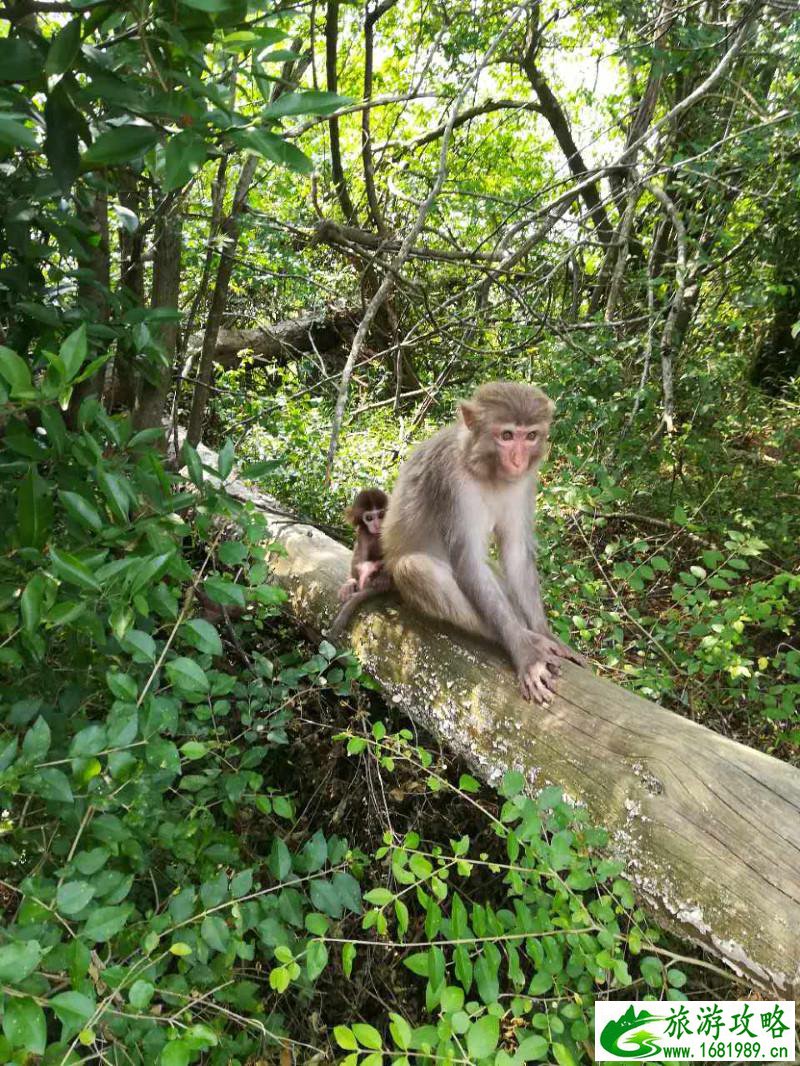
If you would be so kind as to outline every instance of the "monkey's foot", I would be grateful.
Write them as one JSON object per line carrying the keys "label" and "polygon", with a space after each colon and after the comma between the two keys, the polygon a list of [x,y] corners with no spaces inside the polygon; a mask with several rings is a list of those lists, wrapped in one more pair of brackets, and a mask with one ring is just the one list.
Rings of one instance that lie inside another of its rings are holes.
{"label": "monkey's foot", "polygon": [[552,700],[556,685],[561,672],[560,657],[558,642],[549,637],[528,631],[526,635],[525,643],[517,659],[517,672],[523,698],[543,704],[549,704]]}
{"label": "monkey's foot", "polygon": [[358,588],[358,584],[355,579],[351,578],[341,586],[338,592],[338,602],[345,603],[354,595]]}

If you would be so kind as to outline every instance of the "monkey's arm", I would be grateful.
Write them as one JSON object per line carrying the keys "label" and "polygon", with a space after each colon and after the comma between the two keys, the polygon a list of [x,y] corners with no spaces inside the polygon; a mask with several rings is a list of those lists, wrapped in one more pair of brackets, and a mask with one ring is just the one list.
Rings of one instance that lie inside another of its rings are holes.
{"label": "monkey's arm", "polygon": [[519,527],[504,525],[498,527],[497,536],[509,597],[513,605],[530,629],[550,639],[557,646],[559,655],[581,665],[586,665],[585,658],[554,636],[547,621],[542,598],[540,581],[536,564],[536,549],[531,528],[520,522]]}
{"label": "monkey's arm", "polygon": [[450,538],[450,560],[456,582],[486,627],[490,636],[502,643],[514,660],[524,641],[524,628],[498,579],[483,554],[483,545],[477,543],[469,533],[470,528],[466,519],[455,526],[459,531]]}
{"label": "monkey's arm", "polygon": [[520,522],[518,529],[505,524],[498,526],[497,537],[500,555],[507,584],[509,598],[526,625],[534,631],[550,635],[542,600],[540,580],[535,560],[536,556],[535,543],[532,534]]}

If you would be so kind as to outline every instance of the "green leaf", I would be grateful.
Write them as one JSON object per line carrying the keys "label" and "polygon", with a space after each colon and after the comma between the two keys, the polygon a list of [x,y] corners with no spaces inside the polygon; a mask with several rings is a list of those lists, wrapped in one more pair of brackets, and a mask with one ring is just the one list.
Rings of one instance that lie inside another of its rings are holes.
{"label": "green leaf", "polygon": [[27,362],[9,348],[4,348],[0,343],[0,372],[10,386],[12,395],[18,392],[29,392],[33,387],[31,380],[31,374]]}
{"label": "green leaf", "polygon": [[51,546],[50,551],[50,558],[55,575],[63,581],[89,591],[100,592],[102,588],[87,566],[76,557],[65,552],[61,552]]}
{"label": "green leaf", "polygon": [[396,1013],[391,1013],[390,1033],[397,1047],[402,1050],[407,1050],[411,1048],[413,1037],[413,1031],[410,1025],[403,1017]]}
{"label": "green leaf", "polygon": [[317,115],[327,115],[354,102],[353,99],[330,92],[313,90],[285,93],[264,109],[262,113],[264,117],[273,118],[310,114]]}
{"label": "green leaf", "polygon": [[160,1062],[160,1066],[188,1066],[192,1056],[192,1048],[188,1041],[181,1039],[177,1039],[167,1043],[161,1053]]}
{"label": "green leaf", "polygon": [[102,531],[104,524],[102,518],[93,505],[86,500],[83,496],[77,493],[65,490],[61,490],[58,495],[68,515],[82,525],[95,532]]}
{"label": "green leaf", "polygon": [[349,979],[351,977],[353,965],[356,957],[357,951],[356,947],[352,942],[348,942],[343,945],[342,952],[342,967],[345,977]]}
{"label": "green leaf", "polygon": [[56,897],[56,903],[59,911],[67,916],[79,913],[94,898],[95,890],[87,881],[74,881],[61,884],[58,889]]}
{"label": "green leaf", "polygon": [[183,457],[186,464],[190,479],[198,488],[202,487],[204,476],[202,462],[195,448],[185,441],[182,450]]}
{"label": "green leaf", "polygon": [[217,14],[223,12],[230,6],[231,0],[180,0],[180,2],[193,9],[205,12],[209,14]]}
{"label": "green leaf", "polygon": [[554,1043],[552,1046],[553,1053],[559,1066],[578,1066],[577,1062],[571,1050],[564,1043]]}
{"label": "green leaf", "polygon": [[95,472],[98,484],[106,499],[110,510],[113,516],[119,523],[127,524],[129,517],[130,498],[126,489],[126,482],[123,477],[108,470],[102,464],[98,464]]}
{"label": "green leaf", "polygon": [[163,182],[165,191],[171,191],[181,187],[189,181],[205,162],[207,155],[207,149],[204,139],[193,130],[184,130],[169,139],[165,147]]}
{"label": "green leaf", "polygon": [[225,606],[231,606],[246,607],[245,594],[242,586],[215,574],[204,581],[204,591],[215,602]]}
{"label": "green leaf", "polygon": [[169,551],[151,557],[143,561],[130,578],[130,590],[133,595],[150,585],[154,585],[163,575],[167,570],[175,555],[174,551]]}
{"label": "green leaf", "polygon": [[271,459],[244,464],[241,469],[240,473],[243,478],[251,480],[256,480],[273,471],[281,467],[284,461],[281,459]]}
{"label": "green leaf", "polygon": [[500,794],[507,798],[511,798],[522,792],[525,786],[525,779],[523,775],[517,771],[507,771],[504,775],[501,785],[499,789]]}
{"label": "green leaf", "polygon": [[138,1010],[144,1010],[149,1006],[155,991],[154,986],[151,982],[140,978],[131,985],[128,996],[131,1006]]}
{"label": "green leaf", "polygon": [[235,457],[234,446],[232,440],[228,437],[218,455],[218,472],[222,481],[226,480],[233,468]]}
{"label": "green leaf", "polygon": [[469,793],[475,793],[480,791],[480,783],[473,777],[467,774],[463,774],[460,776],[458,788],[462,791]]}
{"label": "green leaf", "polygon": [[322,940],[312,940],[308,946],[306,956],[306,962],[307,976],[310,981],[314,982],[322,972],[327,964],[329,955],[326,945]]}
{"label": "green leaf", "polygon": [[20,598],[20,608],[24,630],[28,633],[33,633],[38,628],[41,618],[43,597],[46,584],[42,574],[37,573],[30,580],[26,586]]}
{"label": "green leaf", "polygon": [[52,505],[47,493],[47,486],[39,476],[35,468],[32,465],[27,474],[22,480],[18,490],[18,534],[20,542],[26,547],[43,548],[52,523]]}
{"label": "green leaf", "polygon": [[85,127],[85,121],[75,106],[62,79],[50,92],[45,103],[44,112],[46,133],[44,147],[49,166],[62,192],[68,194],[78,175],[80,167],[79,135]]}
{"label": "green leaf", "polygon": [[230,885],[230,893],[232,898],[237,899],[247,895],[251,892],[253,884],[253,871],[249,869],[240,871],[232,877]]}
{"label": "green leaf", "polygon": [[342,917],[343,909],[342,902],[332,883],[325,879],[315,879],[310,886],[309,893],[312,904],[316,909],[337,920]]}
{"label": "green leaf", "polygon": [[354,1023],[351,1028],[354,1035],[359,1044],[363,1047],[374,1050],[381,1050],[383,1046],[382,1038],[377,1029],[370,1025],[365,1023]]}
{"label": "green leaf", "polygon": [[193,661],[185,657],[179,657],[166,663],[166,672],[172,684],[184,691],[195,693],[207,693],[210,689],[210,682],[203,669]]}
{"label": "green leaf", "polygon": [[49,76],[60,75],[71,69],[80,49],[82,17],[78,16],[69,22],[52,38],[45,62],[45,73]]}
{"label": "green leaf", "polygon": [[230,941],[230,931],[225,922],[221,917],[214,915],[207,915],[202,922],[200,931],[203,939],[213,951],[224,952],[227,948]]}
{"label": "green leaf", "polygon": [[0,946],[0,982],[15,985],[21,984],[37,967],[43,955],[43,951],[37,939],[21,942],[13,942]]}
{"label": "green leaf", "polygon": [[113,695],[118,699],[126,701],[135,701],[138,695],[138,687],[134,678],[127,674],[116,671],[107,671],[106,676],[106,682]]}
{"label": "green leaf", "polygon": [[140,630],[133,629],[126,632],[120,643],[123,649],[131,654],[135,662],[151,662],[155,660],[156,652],[155,642],[150,635]]}
{"label": "green leaf", "polygon": [[28,42],[18,37],[13,38],[5,37],[0,40],[0,82],[23,82],[41,78],[41,55]]}
{"label": "green leaf", "polygon": [[0,345],[0,375],[10,384],[12,397],[21,392],[29,392],[32,388],[32,379],[27,363],[12,350]]}
{"label": "green leaf", "polygon": [[70,745],[69,754],[73,757],[87,757],[96,755],[103,751],[107,744],[107,736],[105,727],[98,724],[91,724],[75,734]]}
{"label": "green leaf", "polygon": [[72,803],[74,798],[68,778],[63,772],[54,767],[41,769],[38,774],[38,792],[40,797],[46,800],[68,803]]}
{"label": "green leaf", "polygon": [[46,1022],[43,1009],[31,998],[7,997],[3,1019],[3,1030],[12,1047],[23,1049],[37,1055],[43,1055],[46,1045]]}
{"label": "green leaf", "polygon": [[93,1015],[96,1007],[95,1001],[86,995],[70,990],[58,994],[49,999],[48,1003],[63,1026],[62,1039],[68,1039],[80,1030]]}
{"label": "green leaf", "polygon": [[347,1050],[358,1050],[358,1045],[349,1027],[339,1025],[334,1027],[333,1034],[336,1041],[340,1048]]}
{"label": "green leaf", "polygon": [[519,1045],[516,1055],[521,1061],[526,1062],[544,1058],[546,1055],[549,1047],[548,1042],[545,1038],[539,1035],[533,1035],[524,1038]]}
{"label": "green leaf", "polygon": [[496,1050],[499,1039],[499,1022],[497,1018],[486,1015],[471,1024],[467,1034],[467,1049],[471,1058],[482,1058],[488,1056]]}
{"label": "green leaf", "polygon": [[231,137],[240,148],[249,150],[279,165],[287,167],[301,174],[310,174],[313,170],[313,163],[299,148],[275,134],[264,130],[252,130],[236,131]]}
{"label": "green leaf", "polygon": [[32,762],[41,761],[48,752],[51,742],[51,731],[49,725],[43,717],[39,716],[31,728],[27,731],[22,744],[22,751],[23,757]]}
{"label": "green leaf", "polygon": [[429,968],[428,951],[412,954],[403,960],[403,964],[412,972],[420,976],[428,977]]}
{"label": "green leaf", "polygon": [[132,904],[123,904],[125,905],[100,907],[92,912],[81,931],[81,935],[94,942],[105,942],[113,938],[125,925],[133,909]]}
{"label": "green leaf", "polygon": [[139,124],[130,124],[111,129],[100,135],[83,155],[82,163],[85,168],[90,169],[100,166],[117,164],[129,162],[142,156],[157,143],[161,136],[160,131],[149,125]]}
{"label": "green leaf", "polygon": [[60,347],[59,356],[65,368],[65,377],[67,382],[72,381],[78,373],[86,359],[88,352],[86,324],[82,323],[78,328],[68,335]]}
{"label": "green leaf", "polygon": [[33,149],[37,147],[38,143],[35,131],[29,127],[7,117],[0,115],[0,145]]}
{"label": "green leaf", "polygon": [[181,631],[184,638],[193,646],[203,653],[215,656],[221,656],[223,652],[222,644],[217,631],[211,623],[203,619],[194,619],[183,624]]}
{"label": "green leaf", "polygon": [[458,986],[453,985],[445,988],[442,992],[440,998],[440,1003],[442,1011],[449,1013],[453,1013],[460,1010],[463,1006],[464,1002],[464,991]]}
{"label": "green leaf", "polygon": [[382,887],[377,887],[365,893],[363,897],[365,901],[377,906],[384,906],[394,899],[394,894],[387,889]]}

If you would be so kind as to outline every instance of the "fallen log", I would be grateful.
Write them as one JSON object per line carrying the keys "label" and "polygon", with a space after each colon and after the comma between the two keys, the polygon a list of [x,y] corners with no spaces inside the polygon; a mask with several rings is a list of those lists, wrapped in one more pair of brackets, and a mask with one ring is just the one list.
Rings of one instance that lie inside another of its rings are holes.
{"label": "fallen log", "polygon": [[[361,612],[351,627],[348,642],[394,703],[447,743],[488,783],[498,783],[507,769],[521,770],[533,791],[554,783],[575,801],[586,805],[594,821],[605,827],[641,899],[661,923],[711,951],[728,966],[773,993],[800,996],[800,772],[788,764],[730,740],[567,662],[553,705],[546,710],[522,701],[508,663],[498,649],[441,627],[389,598]],[[322,630],[338,608],[336,590],[348,575],[350,551],[320,531],[276,512],[274,502],[238,481],[229,487],[235,496],[253,502],[267,514],[271,536],[286,550],[274,563],[276,580],[288,591],[290,608],[305,623]]]}
{"label": "fallen log", "polygon": [[[324,354],[339,346],[351,336],[355,329],[354,322],[355,314],[352,309],[334,308],[320,313],[306,313],[295,318],[281,321],[267,327],[251,329],[220,329],[213,360],[227,370],[237,365],[239,353],[243,351],[252,352],[260,361],[289,358],[314,351]],[[189,339],[188,352],[198,352],[202,346],[203,333],[195,333]]]}

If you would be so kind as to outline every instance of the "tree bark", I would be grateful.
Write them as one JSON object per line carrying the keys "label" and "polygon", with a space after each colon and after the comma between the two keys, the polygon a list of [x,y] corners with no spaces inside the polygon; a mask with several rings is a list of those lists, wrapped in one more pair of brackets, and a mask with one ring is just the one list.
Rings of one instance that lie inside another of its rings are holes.
{"label": "tree bark", "polygon": [[217,341],[226,304],[239,236],[240,218],[245,207],[248,194],[258,162],[256,155],[248,155],[242,167],[230,211],[221,227],[222,247],[215,285],[205,331],[202,351],[189,419],[188,438],[191,445],[196,445],[201,438]]}
{"label": "tree bark", "polygon": [[[142,259],[144,247],[144,235],[141,223],[141,199],[136,176],[131,170],[126,169],[120,177],[120,205],[132,212],[140,222],[133,233],[124,225],[118,226],[118,238],[120,262],[120,286],[137,307],[144,305],[144,265]],[[119,340],[114,362],[114,380],[110,407],[133,412],[137,401],[138,381],[133,364],[135,352],[129,341]]]}
{"label": "tree bark", "polygon": [[[108,212],[108,199],[105,191],[90,192],[91,201],[87,208],[79,212],[83,220],[97,238],[97,243],[92,245],[87,261],[82,261],[80,265],[92,271],[91,279],[81,280],[78,287],[78,303],[83,307],[87,322],[105,322],[108,317],[108,296],[110,285],[110,266]],[[102,393],[106,367],[102,367],[91,376],[74,387],[67,412],[67,422],[72,428],[76,425],[78,412],[82,401],[88,396]]]}
{"label": "tree bark", "polygon": [[156,222],[152,295],[151,303],[153,308],[167,309],[176,313],[176,318],[164,323],[161,328],[161,342],[165,364],[153,370],[154,380],[142,380],[133,422],[138,430],[161,425],[167,398],[172,381],[172,373],[175,361],[178,335],[178,312],[180,297],[182,236],[182,204],[180,200],[172,200]]}
{"label": "tree bark", "polygon": [[[338,117],[329,118],[329,127],[331,158],[331,169],[335,192],[346,221],[352,224],[357,224],[357,213],[350,197],[342,165]],[[336,93],[338,86],[338,73],[337,69],[338,53],[338,30],[339,0],[328,0],[326,18],[326,68],[327,88],[329,92]]]}
{"label": "tree bark", "polygon": [[[548,122],[565,157],[571,173],[577,179],[585,178],[589,171],[574,140],[567,117],[560,103],[537,65],[536,56],[539,44],[539,36],[537,30],[521,61],[522,68],[538,98],[542,114]],[[605,247],[611,242],[612,229],[596,183],[582,185],[581,195],[600,241]]]}
{"label": "tree bark", "polygon": [[[775,994],[800,994],[800,770],[726,738],[566,662],[554,703],[546,710],[521,701],[510,665],[496,648],[453,632],[389,598],[356,616],[348,641],[392,701],[467,759],[484,780],[496,784],[510,767],[523,772],[533,793],[552,783],[562,788],[610,832],[613,852],[626,862],[628,874],[643,901],[660,922],[710,951],[734,970]],[[270,537],[287,551],[274,561],[275,578],[288,592],[290,608],[299,619],[317,629],[330,622],[338,607],[337,590],[349,572],[350,551],[319,531],[276,512],[274,502],[239,482],[232,482],[232,495],[253,502],[267,513]],[[204,449],[202,455],[213,467],[214,457]]]}

